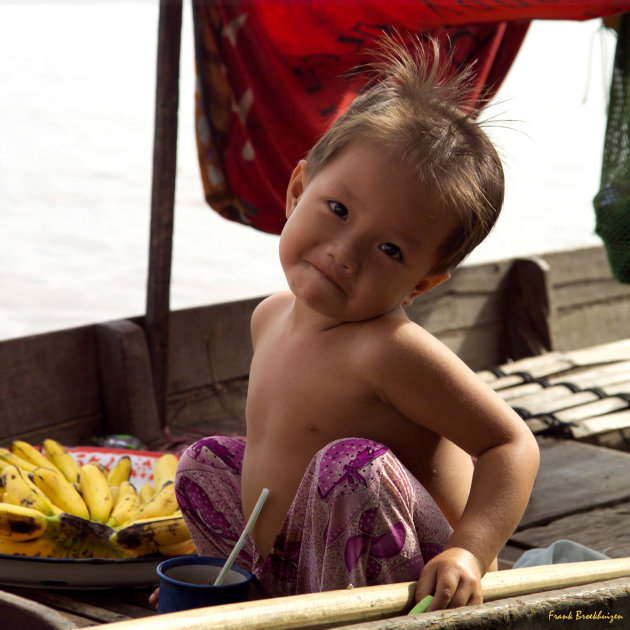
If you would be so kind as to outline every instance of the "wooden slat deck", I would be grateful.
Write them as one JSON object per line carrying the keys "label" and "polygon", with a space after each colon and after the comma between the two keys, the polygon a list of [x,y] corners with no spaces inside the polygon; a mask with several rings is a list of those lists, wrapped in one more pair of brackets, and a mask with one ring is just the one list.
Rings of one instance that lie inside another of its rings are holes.
{"label": "wooden slat deck", "polygon": [[502,365],[492,370],[486,370],[479,373],[480,377],[498,392],[500,396],[522,415],[528,425],[535,434],[543,434],[569,438],[626,450],[630,450],[630,338],[619,341],[568,353],[555,352]]}

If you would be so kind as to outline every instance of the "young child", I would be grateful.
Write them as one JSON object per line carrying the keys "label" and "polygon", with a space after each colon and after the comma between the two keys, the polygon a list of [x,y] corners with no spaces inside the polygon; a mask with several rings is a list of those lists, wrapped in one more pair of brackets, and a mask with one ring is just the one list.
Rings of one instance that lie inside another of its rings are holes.
{"label": "young child", "polygon": [[253,571],[270,595],[283,595],[418,579],[416,598],[435,594],[431,610],[482,602],[480,581],[522,516],[539,466],[537,444],[523,421],[447,348],[406,316],[403,306],[449,278],[449,272],[488,234],[503,202],[503,170],[495,149],[472,115],[462,110],[467,74],[451,77],[440,68],[437,44],[416,57],[391,41],[383,50],[382,77],[354,101],[293,171],[286,197],[287,224],[280,238],[279,256],[291,291],[267,297],[256,309],[250,322],[254,349],[246,411],[247,441],[224,437],[204,438],[189,448],[180,460],[176,484],[179,503],[199,553],[227,558],[264,486],[271,492],[236,564]]}

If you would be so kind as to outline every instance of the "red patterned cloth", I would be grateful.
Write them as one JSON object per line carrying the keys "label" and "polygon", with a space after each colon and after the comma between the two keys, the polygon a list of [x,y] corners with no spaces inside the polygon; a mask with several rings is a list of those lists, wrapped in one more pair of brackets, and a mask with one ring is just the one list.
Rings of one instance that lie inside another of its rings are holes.
{"label": "red patterned cloth", "polygon": [[223,216],[268,232],[279,233],[284,225],[285,189],[293,168],[365,83],[365,76],[350,71],[370,59],[364,55],[384,33],[395,31],[403,35],[432,34],[448,52],[454,69],[475,60],[475,83],[471,105],[483,94],[490,97],[499,86],[517,54],[531,19],[586,19],[630,10],[629,0],[588,1],[584,0],[417,0],[349,0],[330,2],[319,0],[223,0],[210,3],[205,0],[194,0],[193,6],[198,84],[196,119],[200,168],[206,201]]}

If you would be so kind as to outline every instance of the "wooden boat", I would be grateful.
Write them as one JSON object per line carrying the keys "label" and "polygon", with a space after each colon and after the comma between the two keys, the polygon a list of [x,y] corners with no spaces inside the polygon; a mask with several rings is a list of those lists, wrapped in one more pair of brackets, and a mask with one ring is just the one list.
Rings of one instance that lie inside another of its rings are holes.
{"label": "wooden boat", "polygon": [[[532,500],[520,525],[500,556],[502,569],[508,569],[525,548],[545,546],[565,536],[620,559],[630,556],[630,539],[624,527],[630,499],[627,480],[630,385],[629,321],[630,288],[613,280],[603,248],[586,249],[462,267],[445,283],[413,304],[409,315],[441,340],[521,410],[532,430],[540,434],[542,466]],[[249,319],[258,299],[169,312],[167,287],[170,249],[162,227],[172,221],[173,152],[157,150],[156,154],[151,266],[147,317],[106,322],[0,342],[0,444],[19,437],[37,443],[49,436],[69,444],[85,444],[94,437],[120,432],[135,435],[154,450],[210,433],[244,434],[244,407],[250,359]],[[590,615],[588,627],[608,626],[630,615],[628,571],[623,567],[621,575],[591,573],[586,586],[560,580],[535,587],[539,591],[513,598],[504,590],[498,600],[475,608],[410,618],[403,617],[411,602],[403,585],[380,597],[378,589],[354,593],[354,616],[335,621],[335,625],[361,622],[378,597],[387,604],[375,617],[352,627],[373,628],[416,627],[448,628],[505,627],[551,627],[564,615]],[[26,619],[38,619],[39,627],[68,628],[102,624],[106,627],[135,630],[183,627],[228,627],[217,609],[158,620],[147,602],[148,588],[83,591],[10,586],[0,591],[0,618],[7,619],[9,609]],[[162,75],[173,77],[177,47],[177,3],[164,3],[160,23],[160,66]],[[158,139],[173,144],[172,83],[166,81],[158,89]],[[336,592],[319,596],[320,617],[310,627],[331,627],[331,618],[325,614],[350,597]],[[304,600],[279,601],[286,615],[298,619]],[[564,394],[582,397],[561,404],[549,393],[559,382]],[[252,627],[272,627],[252,613]],[[623,378],[610,384],[608,367]],[[226,612],[243,620],[242,608]],[[254,602],[247,609],[263,608]]]}

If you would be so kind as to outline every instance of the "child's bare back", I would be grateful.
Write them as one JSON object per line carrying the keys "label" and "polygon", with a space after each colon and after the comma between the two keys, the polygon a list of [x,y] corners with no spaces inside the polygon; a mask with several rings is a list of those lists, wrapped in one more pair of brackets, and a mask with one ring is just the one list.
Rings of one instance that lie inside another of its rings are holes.
{"label": "child's bare back", "polygon": [[426,332],[408,320],[401,309],[367,322],[347,323],[328,329],[302,326],[291,321],[295,299],[289,292],[269,297],[256,311],[252,324],[256,356],[251,367],[247,409],[247,445],[243,467],[242,488],[243,506],[246,517],[251,512],[263,487],[270,487],[271,493],[254,531],[253,537],[262,556],[268,554],[308,464],[317,451],[337,439],[344,437],[362,437],[382,443],[389,448],[430,493],[451,524],[456,524],[464,508],[470,488],[472,465],[470,456],[450,442],[405,417],[386,400],[377,388],[386,376],[382,373],[379,353],[397,351],[393,336],[403,328],[411,329],[418,344],[426,342],[428,351],[434,352],[438,345]]}

